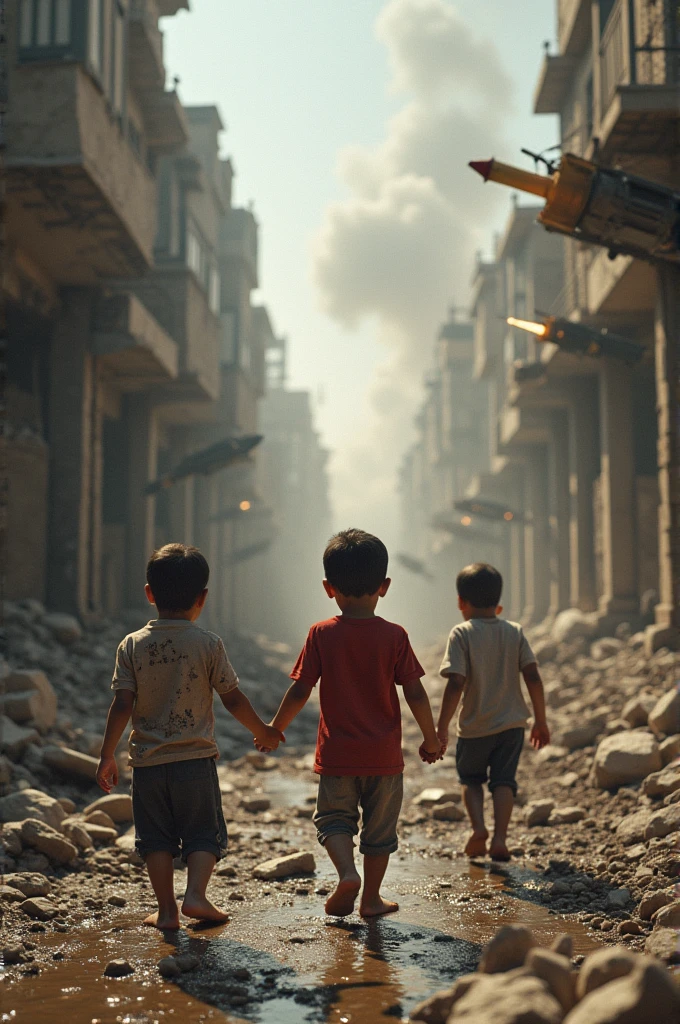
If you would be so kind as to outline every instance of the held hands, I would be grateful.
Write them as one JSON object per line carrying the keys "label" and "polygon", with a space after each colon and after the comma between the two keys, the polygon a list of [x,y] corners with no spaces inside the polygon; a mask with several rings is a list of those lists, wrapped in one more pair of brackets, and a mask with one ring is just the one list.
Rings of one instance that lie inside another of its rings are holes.
{"label": "held hands", "polygon": [[419,755],[422,761],[426,763],[431,764],[443,758],[445,749],[438,739],[436,744],[428,744],[425,740],[421,745],[419,749]]}
{"label": "held hands", "polygon": [[96,782],[105,793],[109,794],[112,788],[118,784],[118,766],[114,756],[102,756],[97,767],[96,778]]}
{"label": "held hands", "polygon": [[441,725],[437,727],[437,736],[442,746],[442,757],[447,751],[449,743],[449,727]]}
{"label": "held hands", "polygon": [[272,725],[265,725],[261,731],[253,739],[254,745],[259,752],[264,753],[269,753],[277,749],[281,742],[286,743],[284,733]]}
{"label": "held hands", "polygon": [[530,735],[530,741],[532,746],[536,751],[541,749],[550,743],[550,732],[546,721],[534,722]]}

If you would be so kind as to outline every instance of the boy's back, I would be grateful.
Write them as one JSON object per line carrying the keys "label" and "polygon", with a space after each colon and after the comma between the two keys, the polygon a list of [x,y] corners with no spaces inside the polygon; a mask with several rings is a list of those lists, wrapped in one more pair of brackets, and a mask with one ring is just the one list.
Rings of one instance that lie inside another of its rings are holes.
{"label": "boy's back", "polygon": [[238,678],[228,659],[222,639],[189,620],[159,618],[125,637],[118,649],[112,685],[113,690],[128,689],[136,695],[129,748],[131,764],[135,767],[154,765],[176,761],[219,756],[214,736],[213,693],[224,694],[238,686]]}
{"label": "boy's back", "polygon": [[291,674],[292,678],[314,686],[320,677],[320,718],[315,767],[316,773],[339,775],[384,775],[400,773],[403,769],[401,746],[401,711],[396,686],[421,678],[424,673],[412,651],[406,630],[378,616],[363,618],[336,616],[311,627],[306,643]]}
{"label": "boy's back", "polygon": [[450,634],[440,671],[443,676],[456,674],[465,677],[466,681],[458,724],[458,736],[471,738],[492,735],[505,730],[525,726],[529,716],[529,711],[523,696],[520,683],[520,672],[536,660],[519,624],[494,617],[490,618],[472,618],[454,627]]}

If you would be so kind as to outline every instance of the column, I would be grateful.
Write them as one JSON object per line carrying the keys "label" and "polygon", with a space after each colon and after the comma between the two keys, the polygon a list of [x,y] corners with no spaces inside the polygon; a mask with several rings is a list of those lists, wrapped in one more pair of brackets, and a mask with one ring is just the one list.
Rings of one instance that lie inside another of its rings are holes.
{"label": "column", "polygon": [[219,495],[218,480],[215,475],[196,477],[194,482],[195,496],[195,519],[194,526],[195,542],[206,558],[210,567],[209,595],[205,613],[206,624],[211,628],[220,629],[223,613],[220,574],[224,570],[220,564],[219,531],[220,524],[214,520],[219,508]]}
{"label": "column", "polygon": [[[518,621],[522,616],[525,603],[525,528],[522,519],[518,518],[510,524],[509,553],[509,577],[506,597],[508,610],[511,619]],[[512,493],[513,507],[517,513],[523,513],[525,505],[524,496],[524,467],[516,462],[513,466],[513,471],[517,478],[517,485]]]}
{"label": "column", "polygon": [[573,381],[569,389],[569,482],[570,516],[569,530],[570,544],[570,604],[584,611],[594,611],[597,605],[597,592],[595,574],[593,505],[593,486],[599,471],[599,429],[596,380],[586,379],[582,381]]}
{"label": "column", "polygon": [[658,285],[655,324],[655,348],[658,433],[658,463],[660,502],[659,509],[659,580],[660,602],[655,611],[656,624],[647,629],[645,641],[646,653],[650,655],[661,646],[676,648],[680,645],[680,382],[680,362],[678,348],[680,341],[680,274],[676,268],[662,267],[657,270]]}
{"label": "column", "polygon": [[158,434],[155,411],[148,397],[144,395],[131,395],[127,397],[125,411],[128,435],[129,467],[128,504],[126,538],[126,572],[125,591],[128,608],[144,608],[145,600],[143,591],[147,562],[155,546],[155,497],[144,494],[147,484],[157,477]]}
{"label": "column", "polygon": [[[194,477],[190,476],[179,481],[173,485],[169,492],[170,529],[172,541],[190,545],[194,543],[194,510],[195,496]],[[173,466],[179,463],[181,459],[195,449],[179,431],[173,433],[172,444]]]}
{"label": "column", "polygon": [[552,414],[551,431],[551,440],[548,451],[549,532],[550,554],[550,597],[549,614],[553,616],[570,605],[570,540],[569,531],[570,509],[569,486],[569,448],[568,417],[565,410],[557,410]]}
{"label": "column", "polygon": [[526,511],[527,521],[525,525],[525,604],[522,618],[525,623],[542,621],[547,615],[550,602],[550,569],[549,546],[547,467],[547,453],[545,447],[537,445],[529,450],[526,462]]}
{"label": "column", "polygon": [[62,306],[54,331],[50,352],[49,413],[50,479],[46,594],[49,608],[81,615],[98,608],[99,592],[98,580],[101,528],[101,404],[98,397],[96,362],[90,351],[90,325],[96,292],[91,289],[70,288],[62,290]]}
{"label": "column", "polygon": [[600,369],[600,461],[603,564],[602,565],[603,591],[599,600],[599,612],[601,617],[610,621],[611,625],[639,612],[639,600],[637,592],[637,563],[635,542],[636,498],[633,442],[632,371],[627,365],[619,361],[603,359]]}

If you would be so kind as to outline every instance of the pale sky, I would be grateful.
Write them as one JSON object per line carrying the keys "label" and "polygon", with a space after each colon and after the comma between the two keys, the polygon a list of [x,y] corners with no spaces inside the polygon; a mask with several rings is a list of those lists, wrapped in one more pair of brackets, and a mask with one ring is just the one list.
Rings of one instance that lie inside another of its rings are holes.
{"label": "pale sky", "polygon": [[[368,158],[389,136],[388,122],[409,102],[409,86],[395,93],[386,37],[395,38],[394,26],[376,34],[376,20],[386,7],[401,8],[401,33],[404,12],[417,18],[424,9],[454,8],[482,55],[496,47],[502,54],[497,64],[514,82],[514,97],[498,96],[498,108],[502,113],[502,152],[472,152],[461,135],[460,162],[494,156],[528,165],[519,148],[540,149],[558,142],[556,120],[531,115],[531,101],[545,40],[554,40],[554,0],[529,0],[513,5],[503,0],[371,0],[191,0],[192,11],[163,21],[168,74],[180,76],[180,96],[185,104],[217,104],[226,127],[221,150],[232,157],[236,170],[236,203],[252,202],[260,224],[260,291],[254,298],[267,304],[276,330],[289,337],[289,383],[314,392],[317,424],[325,444],[335,453],[331,465],[335,504],[341,518],[361,499],[347,503],[347,446],[360,444],[386,350],[380,339],[380,315],[345,313],[346,297],[332,300],[341,312],[335,319],[321,309],[321,296],[312,271],[312,249],[333,204],[349,201],[348,174],[339,172],[339,155],[350,146]],[[510,203],[510,195],[497,198],[480,229],[489,250],[494,229],[501,227]],[[463,299],[473,263],[469,256],[450,292]],[[460,104],[474,121],[476,96],[464,95]],[[411,422],[414,399],[404,404],[404,420]],[[405,446],[400,433],[394,447]],[[412,171],[407,161],[399,173]],[[423,351],[432,341],[422,338]]]}

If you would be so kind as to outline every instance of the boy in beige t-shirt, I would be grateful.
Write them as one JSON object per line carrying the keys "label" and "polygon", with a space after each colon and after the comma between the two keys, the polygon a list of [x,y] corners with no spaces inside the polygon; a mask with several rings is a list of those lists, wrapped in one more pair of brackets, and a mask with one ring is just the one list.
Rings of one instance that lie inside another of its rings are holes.
{"label": "boy in beige t-shirt", "polygon": [[465,621],[452,628],[439,674],[447,678],[437,729],[439,738],[446,748],[449,738],[449,724],[462,700],[457,730],[456,763],[466,807],[473,830],[464,851],[471,857],[485,856],[489,834],[485,826],[483,784],[488,781],[494,807],[494,832],[489,851],[491,859],[508,861],[507,832],[517,789],[516,774],[529,712],[521,690],[520,672],[524,678],[534,710],[534,722],[531,732],[531,744],[538,750],[549,742],[543,687],[535,657],[520,625],[499,618],[502,578],[496,568],[479,562],[463,569],[457,578],[458,604]]}

